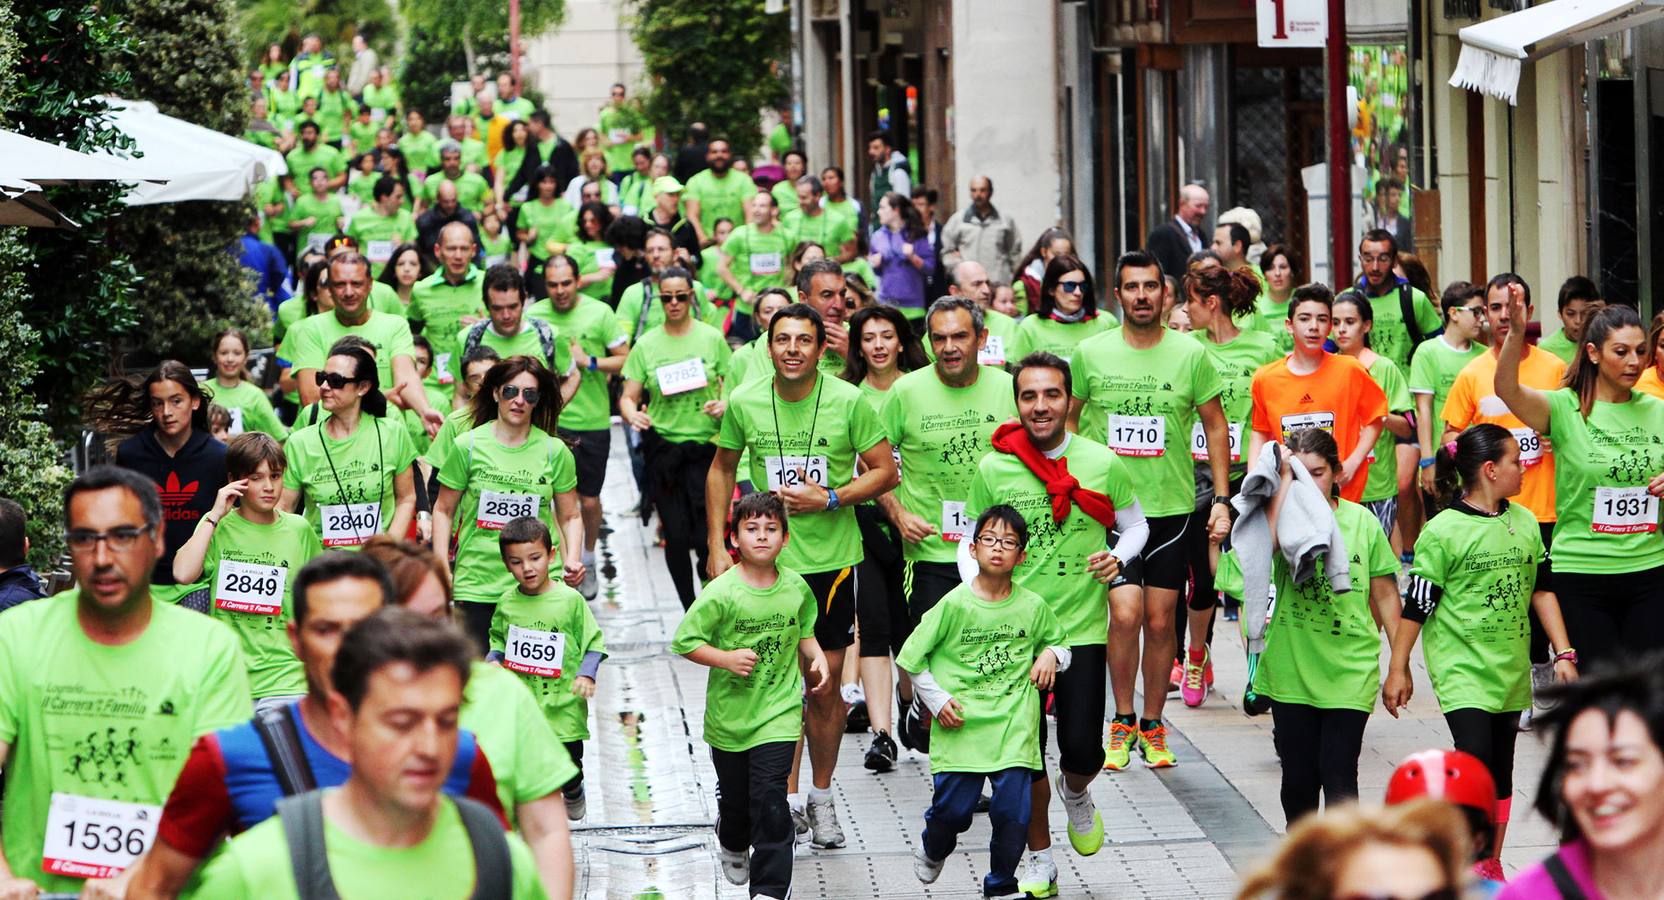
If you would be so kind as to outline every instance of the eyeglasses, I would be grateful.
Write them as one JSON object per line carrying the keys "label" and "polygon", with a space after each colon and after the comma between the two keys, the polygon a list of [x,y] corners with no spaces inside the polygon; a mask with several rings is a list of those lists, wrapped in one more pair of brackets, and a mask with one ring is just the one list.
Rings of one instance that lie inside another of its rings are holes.
{"label": "eyeglasses", "polygon": [[1077,293],[1081,292],[1085,289],[1085,285],[1084,281],[1058,281],[1057,287],[1067,293]]}
{"label": "eyeglasses", "polygon": [[357,383],[364,380],[359,378],[344,376],[338,373],[319,371],[314,371],[314,380],[317,387],[322,388],[327,385],[333,390],[339,391],[344,389],[347,385]]}
{"label": "eyeglasses", "polygon": [[146,534],[147,529],[133,526],[121,526],[106,532],[99,532],[87,530],[71,530],[67,535],[67,542],[73,553],[92,553],[100,541],[106,542],[112,551],[123,552],[132,548],[139,538]]}
{"label": "eyeglasses", "polygon": [[985,547],[1003,549],[1009,551],[1015,551],[1020,547],[1017,538],[1009,536],[1002,537],[989,533],[984,533],[977,538],[976,542]]}
{"label": "eyeglasses", "polygon": [[500,399],[505,402],[520,397],[529,405],[536,406],[541,396],[539,389],[535,388],[523,388],[513,385],[505,385],[500,388]]}
{"label": "eyeglasses", "polygon": [[679,292],[677,293],[661,293],[659,296],[661,303],[667,304],[672,302],[691,303],[693,296],[693,292]]}
{"label": "eyeglasses", "polygon": [[1466,306],[1459,306],[1458,309],[1478,317],[1485,314],[1485,308],[1482,306],[1476,306],[1472,307]]}

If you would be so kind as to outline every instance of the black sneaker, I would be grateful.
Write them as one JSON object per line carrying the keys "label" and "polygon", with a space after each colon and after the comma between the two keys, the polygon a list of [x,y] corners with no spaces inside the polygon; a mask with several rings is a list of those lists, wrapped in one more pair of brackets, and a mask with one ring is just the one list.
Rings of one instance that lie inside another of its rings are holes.
{"label": "black sneaker", "polygon": [[1250,717],[1261,715],[1269,711],[1273,700],[1268,696],[1259,694],[1250,687],[1243,694],[1243,712]]}
{"label": "black sneaker", "polygon": [[846,719],[845,734],[862,734],[867,732],[870,726],[870,719],[865,700],[858,700],[850,706]]}
{"label": "black sneaker", "polygon": [[874,734],[865,756],[864,765],[866,769],[880,773],[892,771],[897,758],[898,752],[895,742],[886,731],[879,731]]}
{"label": "black sneaker", "polygon": [[929,713],[922,700],[915,698],[914,702],[908,706],[900,729],[904,736],[903,741],[908,748],[917,752],[928,754],[930,740]]}

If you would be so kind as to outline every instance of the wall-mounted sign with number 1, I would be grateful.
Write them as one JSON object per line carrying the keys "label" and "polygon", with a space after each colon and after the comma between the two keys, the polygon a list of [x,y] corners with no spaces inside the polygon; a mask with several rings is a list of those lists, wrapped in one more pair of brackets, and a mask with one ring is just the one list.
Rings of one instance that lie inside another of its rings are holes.
{"label": "wall-mounted sign with number 1", "polygon": [[1259,47],[1323,47],[1327,39],[1328,25],[1327,0],[1255,0]]}

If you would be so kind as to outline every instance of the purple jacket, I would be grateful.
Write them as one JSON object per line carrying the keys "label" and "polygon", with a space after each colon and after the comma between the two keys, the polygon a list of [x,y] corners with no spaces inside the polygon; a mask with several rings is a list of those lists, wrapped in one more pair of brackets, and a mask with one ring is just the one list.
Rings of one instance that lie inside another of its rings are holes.
{"label": "purple jacket", "polygon": [[917,267],[907,259],[902,248],[909,243],[899,231],[895,232],[880,227],[871,237],[871,251],[883,257],[875,268],[879,274],[878,296],[881,301],[889,305],[906,308],[923,309],[927,304],[925,285],[927,274],[933,270],[935,263],[935,251],[927,234],[911,242],[914,252],[922,262],[922,267]]}

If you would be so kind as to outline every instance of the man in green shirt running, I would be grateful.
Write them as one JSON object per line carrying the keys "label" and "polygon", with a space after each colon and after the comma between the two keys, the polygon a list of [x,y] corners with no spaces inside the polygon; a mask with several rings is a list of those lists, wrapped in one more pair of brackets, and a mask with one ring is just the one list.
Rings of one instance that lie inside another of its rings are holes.
{"label": "man in green shirt running", "polygon": [[1584,328],[1586,321],[1606,305],[1592,279],[1579,275],[1574,275],[1566,280],[1559,291],[1557,309],[1563,328],[1538,342],[1538,347],[1558,357],[1570,367],[1582,345]]}
{"label": "man in green shirt running", "polygon": [[446,129],[449,140],[454,142],[460,147],[463,170],[480,175],[489,165],[486,146],[484,142],[469,136],[469,117],[457,113],[446,118]]}
{"label": "man in green shirt running", "polygon": [[0,618],[0,764],[7,774],[0,810],[0,896],[33,897],[39,891],[76,894],[86,880],[118,876],[153,844],[162,807],[195,738],[247,718],[250,706],[249,686],[236,636],[225,626],[204,615],[155,600],[150,591],[151,570],[164,553],[163,506],[155,484],[140,473],[101,465],[79,475],[64,495],[68,544],[78,589],[17,607]]}
{"label": "man in green shirt running", "polygon": [[465,223],[451,222],[439,230],[439,238],[432,250],[441,263],[440,269],[413,286],[411,303],[405,314],[415,331],[425,334],[435,348],[435,372],[457,372],[456,335],[463,326],[471,325],[483,319],[483,272],[472,264],[478,252],[473,232]]}
{"label": "man in green shirt running", "polygon": [[377,178],[372,191],[373,204],[354,213],[344,232],[356,240],[373,266],[379,266],[387,261],[399,244],[414,241],[417,233],[412,213],[403,207],[404,198],[404,186],[402,182],[384,175]]}
{"label": "man in green shirt running", "polygon": [[727,139],[719,136],[712,138],[707,146],[706,159],[708,168],[689,178],[685,184],[684,208],[698,235],[701,247],[711,246],[714,241],[713,235],[715,222],[721,217],[741,222],[745,217],[744,202],[758,191],[749,174],[733,170],[731,148]]}
{"label": "man in green shirt running", "polygon": [[437,154],[437,138],[426,130],[425,119],[420,111],[413,109],[407,111],[405,119],[406,131],[398,140],[399,149],[404,153],[406,166],[412,174],[426,173],[437,169],[440,161]]}
{"label": "man in green shirt running", "polygon": [[[1364,233],[1359,245],[1360,277],[1355,287],[1368,298],[1373,311],[1374,325],[1370,333],[1371,348],[1380,355],[1392,360],[1402,371],[1408,371],[1413,350],[1420,342],[1437,335],[1442,327],[1439,312],[1425,294],[1395,274],[1399,251],[1395,239],[1388,231],[1373,229]],[[1406,308],[1413,317],[1413,322],[1406,322]]]}
{"label": "man in green shirt running", "polygon": [[1017,330],[1017,320],[993,309],[992,304],[994,290],[987,270],[979,261],[966,259],[949,270],[948,295],[966,297],[974,301],[983,314],[987,335],[978,352],[978,363],[988,366],[1004,367],[1017,362],[1008,356],[1014,346]]}
{"label": "man in green shirt running", "polygon": [[291,197],[299,197],[301,193],[298,178],[308,178],[314,168],[324,168],[328,176],[327,186],[330,191],[339,190],[345,186],[347,179],[347,164],[339,150],[320,142],[320,128],[314,120],[304,120],[298,125],[299,145],[284,157],[288,171],[283,177],[284,187]]}
{"label": "man in green shirt running", "polygon": [[[718,447],[707,477],[706,498],[710,577],[715,578],[733,565],[724,538],[741,450],[750,450],[752,484],[780,495],[790,517],[792,537],[779,561],[804,577],[817,599],[816,637],[831,671],[840,671],[854,629],[854,571],[864,558],[854,507],[895,487],[900,481],[889,443],[868,403],[855,386],[820,372],[817,367],[827,342],[827,329],[820,316],[804,304],[791,304],[771,319],[768,345],[775,377],[754,379],[732,391],[716,442]],[[840,693],[810,694],[804,722],[813,780],[806,808],[814,845],[825,848],[842,846],[844,839],[830,791],[845,722],[845,710]],[[858,459],[865,471],[854,475]]]}
{"label": "man in green shirt running", "polygon": [[[391,884],[419,885],[426,895],[463,897],[482,883],[493,868],[509,898],[539,900],[546,897],[531,850],[518,835],[501,831],[501,821],[488,809],[469,799],[443,796],[442,790],[458,747],[460,711],[474,650],[458,630],[403,609],[383,609],[353,627],[343,638],[333,671],[334,692],[330,697],[330,715],[342,725],[353,759],[375,763],[355,765],[345,785],[280,801],[279,814],[234,839],[204,872],[200,897],[256,896],[282,898],[317,897],[325,886],[341,896],[383,895]],[[296,847],[290,841],[294,821],[308,815],[319,816],[314,847]],[[314,873],[308,884],[297,884],[297,872]]]}
{"label": "man in green shirt running", "polygon": [[626,87],[619,82],[611,86],[610,104],[600,111],[597,128],[601,136],[604,153],[611,173],[622,175],[632,171],[631,152],[633,148],[644,140],[642,117],[638,111],[626,103]]}
{"label": "man in green shirt running", "polygon": [[439,170],[428,175],[419,191],[424,212],[438,203],[438,194],[441,187],[448,183],[454,187],[457,195],[457,204],[477,217],[481,216],[486,202],[495,198],[490,184],[477,171],[464,171],[465,153],[463,147],[455,142],[448,139],[438,145]]}
{"label": "man in green shirt running", "polygon": [[511,120],[528,119],[536,109],[532,102],[519,94],[519,82],[509,73],[498,74],[496,81],[497,91],[495,106],[497,114]]}
{"label": "man in green shirt running", "polygon": [[797,208],[785,213],[782,219],[782,227],[791,235],[790,242],[793,246],[805,240],[820,244],[827,255],[836,258],[839,263],[853,262],[858,254],[855,222],[840,214],[826,210],[822,205],[824,189],[820,179],[812,175],[804,175],[794,184]]}

